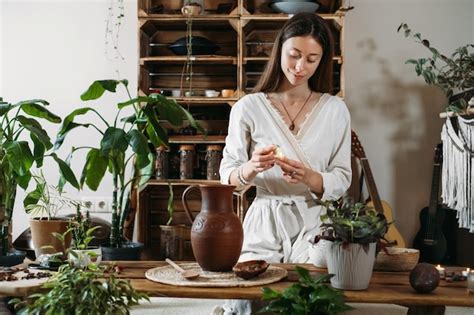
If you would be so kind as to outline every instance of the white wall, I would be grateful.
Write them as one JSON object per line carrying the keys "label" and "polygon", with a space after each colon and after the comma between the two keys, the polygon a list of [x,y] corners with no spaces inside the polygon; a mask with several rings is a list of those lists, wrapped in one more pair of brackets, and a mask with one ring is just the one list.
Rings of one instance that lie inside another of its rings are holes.
{"label": "white wall", "polygon": [[429,51],[411,39],[395,32],[401,22],[405,22],[416,32],[420,32],[424,38],[429,39],[432,45],[445,54],[450,54],[459,46],[474,42],[473,14],[474,10],[474,0],[400,0],[396,1],[358,0],[353,2],[356,8],[347,15],[346,24],[346,73],[347,95],[346,100],[352,115],[353,128],[357,131],[368,156],[381,198],[389,202],[396,215],[396,225],[410,245],[419,227],[418,212],[429,203],[434,147],[440,140],[440,132],[443,122],[437,114],[445,107],[446,101],[439,89],[426,85],[423,79],[416,76],[413,66],[404,64],[406,59],[429,56]]}
{"label": "white wall", "polygon": [[[433,148],[438,141],[442,121],[437,115],[446,104],[443,95],[436,88],[428,87],[404,61],[408,58],[426,56],[427,50],[395,31],[402,21],[430,40],[433,46],[446,53],[451,53],[456,47],[474,41],[474,0],[353,0],[355,9],[347,14],[345,52],[347,103],[352,114],[353,124],[368,155],[380,194],[394,209],[397,225],[410,244],[418,228],[418,211],[428,203],[431,183]],[[2,0],[0,8],[0,95],[10,101],[38,97],[50,100],[52,111],[64,115],[80,104],[79,97],[91,81],[101,78],[117,78],[116,69],[120,71],[120,77],[130,79],[132,91],[136,89],[137,75],[137,33],[136,0],[126,1],[125,23],[121,36],[121,49],[126,61],[111,61],[104,56],[104,32],[109,0],[87,1],[16,1]],[[28,225],[19,203],[15,210],[14,237]],[[92,131],[69,139],[69,144],[91,143],[95,136]],[[104,183],[96,194],[101,197],[109,194],[110,180]],[[118,99],[110,97],[100,105],[111,106]],[[56,169],[47,167],[47,176],[55,179]],[[79,158],[73,164],[79,173]],[[94,193],[85,191],[88,196]]]}
{"label": "white wall", "polygon": [[[105,28],[110,0],[77,0],[49,1],[31,0],[27,1],[1,0],[0,26],[2,31],[1,44],[0,96],[11,102],[33,98],[43,98],[50,102],[50,110],[63,117],[77,107],[88,105],[106,109],[114,107],[116,103],[128,99],[123,90],[115,95],[104,97],[102,101],[85,104],[79,98],[93,80],[127,78],[130,82],[129,87],[133,94],[136,90],[138,55],[136,1],[125,0],[125,18],[120,37],[121,41],[120,50],[125,60],[113,59],[114,51],[109,49],[109,58],[105,54]],[[90,145],[98,147],[97,131],[84,129],[69,135],[59,155],[65,158],[71,146]],[[22,208],[23,191],[19,190],[14,214],[13,239],[28,226],[28,217]],[[79,196],[111,197],[111,178],[107,175],[96,193],[86,190]],[[44,169],[46,177],[55,183],[59,174],[54,163],[49,163]],[[78,178],[85,158],[78,154],[73,161],[74,169]],[[53,138],[60,126],[48,126],[49,133]],[[79,195],[72,186],[68,186],[67,192],[73,195]],[[100,123],[96,117],[89,115],[87,119]],[[105,110],[105,117],[112,119],[112,115]]]}

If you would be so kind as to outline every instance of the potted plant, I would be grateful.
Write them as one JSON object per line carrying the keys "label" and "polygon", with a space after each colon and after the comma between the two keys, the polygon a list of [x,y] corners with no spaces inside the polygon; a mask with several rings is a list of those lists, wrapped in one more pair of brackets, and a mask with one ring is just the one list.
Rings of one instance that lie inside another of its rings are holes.
{"label": "potted plant", "polygon": [[[43,165],[44,157],[52,158],[58,165],[61,176],[60,187],[64,186],[66,181],[79,188],[78,183],[68,164],[50,150],[53,146],[47,132],[37,118],[56,124],[61,123],[61,118],[47,109],[48,101],[38,99],[22,101],[13,104],[0,99],[0,183],[2,190],[0,205],[4,210],[3,221],[0,214],[0,258],[4,258],[11,248],[11,227],[13,211],[15,203],[17,186],[26,189],[32,177],[31,170],[34,164],[39,168]],[[0,264],[4,264],[1,259]]]}
{"label": "potted plant", "polygon": [[64,252],[70,246],[71,240],[71,235],[66,235],[62,245],[55,236],[55,233],[64,234],[68,229],[69,219],[58,217],[58,212],[61,210],[75,208],[79,202],[66,196],[63,192],[60,187],[51,185],[47,183],[41,170],[39,175],[31,175],[36,183],[36,188],[27,194],[23,202],[24,207],[26,212],[31,215],[30,222],[31,234],[37,259],[41,254],[49,254],[59,252]]}
{"label": "potted plant", "polygon": [[[126,174],[127,166],[132,160],[136,161],[133,169],[145,169],[152,164],[152,155],[149,142],[156,147],[163,145],[168,146],[166,131],[159,125],[159,119],[165,119],[175,126],[181,125],[184,118],[188,119],[193,126],[202,130],[196,123],[191,114],[173,100],[166,99],[163,95],[155,94],[131,98],[127,80],[104,80],[93,82],[81,96],[82,101],[88,101],[100,98],[105,91],[114,92],[119,84],[124,87],[130,99],[122,103],[117,104],[115,120],[108,122],[96,109],[89,107],[78,108],[66,116],[58,134],[55,147],[59,148],[68,134],[75,128],[91,126],[100,133],[101,139],[97,147],[90,146],[84,147],[73,147],[71,152],[70,157],[78,150],[87,150],[87,156],[81,176],[80,187],[86,185],[94,191],[98,188],[107,170],[111,173],[113,181],[112,200],[112,216],[110,240],[109,246],[102,247],[103,260],[110,259],[116,260],[125,259],[138,259],[140,244],[125,242],[123,236],[123,228],[130,209],[127,205],[128,201],[127,188],[139,178],[141,182],[145,182],[152,174],[136,174],[127,179]],[[89,113],[97,114],[103,124],[101,126],[91,123],[82,123],[75,121],[77,117]],[[114,252],[124,253],[130,250],[134,253],[129,257],[112,256]],[[134,111],[127,116],[122,110],[128,107]]]}
{"label": "potted plant", "polygon": [[58,273],[54,274],[47,282],[43,284],[42,290],[29,296],[23,300],[16,298],[8,302],[13,305],[18,314],[129,314],[130,310],[133,305],[138,305],[140,300],[150,300],[146,294],[137,292],[131,285],[128,280],[119,279],[112,273],[106,273],[105,266],[101,267],[94,265],[90,265],[84,269],[80,268],[75,268],[68,264],[60,266]]}
{"label": "potted plant", "polygon": [[327,266],[328,272],[335,275],[331,280],[332,286],[339,289],[350,290],[363,290],[368,288],[374,264],[376,253],[376,245],[384,236],[388,229],[388,223],[383,213],[379,213],[372,209],[361,203],[355,203],[348,199],[344,199],[339,201],[320,201],[321,205],[326,208],[326,214],[321,216],[322,223],[321,228],[322,234],[322,238],[332,242],[326,249]]}
{"label": "potted plant", "polygon": [[[449,111],[459,112],[467,109],[469,98],[474,96],[474,70],[473,72],[474,59],[473,44],[467,44],[456,49],[449,57],[439,52],[436,48],[432,47],[427,39],[422,39],[420,33],[413,33],[406,23],[401,23],[396,32],[403,31],[405,37],[411,37],[430,51],[432,55],[429,57],[414,59],[408,59],[405,63],[414,65],[417,76],[422,76],[427,84],[437,86],[442,89],[450,102],[445,110]],[[457,92],[462,92],[467,90],[471,91],[468,97],[451,97]]]}
{"label": "potted plant", "polygon": [[68,230],[71,234],[72,238],[71,246],[68,257],[71,263],[76,267],[84,268],[85,267],[92,263],[99,264],[101,260],[101,248],[98,246],[91,246],[90,243],[94,238],[94,232],[101,227],[97,226],[92,227],[89,211],[87,209],[85,216],[81,213],[81,206],[77,204],[76,213],[72,220],[69,221]]}
{"label": "potted plant", "polygon": [[351,306],[345,304],[343,293],[330,287],[326,282],[334,275],[330,274],[323,275],[316,278],[311,277],[308,270],[296,265],[295,270],[299,276],[298,282],[286,289],[282,293],[267,287],[263,288],[263,299],[271,302],[259,312],[269,312],[279,314],[303,315],[307,314],[324,315],[335,314],[346,311],[351,310]]}

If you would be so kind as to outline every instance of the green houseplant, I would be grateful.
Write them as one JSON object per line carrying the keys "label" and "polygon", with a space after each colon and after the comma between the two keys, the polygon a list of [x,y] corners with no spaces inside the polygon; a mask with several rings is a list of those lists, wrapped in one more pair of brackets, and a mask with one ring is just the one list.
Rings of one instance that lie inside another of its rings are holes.
{"label": "green houseplant", "polygon": [[322,238],[333,242],[326,249],[327,266],[328,272],[335,275],[331,280],[332,286],[340,289],[353,290],[362,290],[368,287],[372,273],[376,254],[376,246],[383,238],[388,229],[388,223],[383,213],[379,213],[372,209],[361,203],[355,203],[349,199],[343,199],[339,201],[320,201],[321,205],[326,209],[326,214],[321,216],[322,226],[321,224]]}
{"label": "green houseplant", "polygon": [[150,300],[146,294],[137,292],[131,285],[129,281],[119,279],[112,273],[106,275],[103,267],[98,267],[95,265],[90,265],[86,268],[75,268],[68,264],[60,266],[58,273],[52,276],[42,287],[43,291],[30,295],[26,300],[14,299],[9,302],[15,306],[16,314],[46,314],[57,315],[75,314],[79,315],[86,314],[129,314],[132,306],[138,304],[141,299]]}
{"label": "green houseplant", "polygon": [[54,233],[62,234],[68,230],[68,220],[65,218],[58,217],[58,212],[67,209],[73,209],[80,204],[79,202],[69,197],[63,192],[61,187],[48,184],[41,170],[38,175],[31,175],[36,183],[36,188],[27,194],[23,202],[24,207],[26,212],[31,215],[30,221],[31,233],[36,255],[37,258],[42,254],[47,253],[64,252],[66,248],[70,246],[71,238],[69,235],[65,238],[65,243],[61,244],[56,237]]}
{"label": "green houseplant", "polygon": [[353,308],[345,303],[343,293],[330,287],[326,283],[333,275],[329,274],[320,276],[316,278],[312,278],[308,270],[296,265],[295,270],[299,276],[299,281],[282,292],[277,291],[267,287],[263,288],[263,299],[271,302],[259,312],[270,312],[278,314],[299,315],[326,315],[339,313]]}
{"label": "green houseplant", "polygon": [[[177,126],[182,124],[183,119],[188,119],[193,127],[203,130],[196,123],[191,114],[173,100],[168,100],[163,95],[155,94],[131,98],[127,80],[104,80],[93,82],[81,96],[82,101],[97,100],[107,91],[115,93],[118,85],[123,86],[129,97],[127,101],[117,104],[115,119],[109,123],[96,109],[89,107],[78,108],[66,116],[58,134],[55,147],[59,148],[72,130],[81,127],[92,127],[99,132],[101,138],[98,146],[73,147],[71,152],[70,157],[78,150],[86,150],[87,154],[80,180],[80,187],[86,185],[94,191],[98,188],[107,170],[111,173],[113,181],[112,200],[112,217],[110,243],[110,248],[124,248],[123,227],[129,212],[127,191],[127,187],[138,180],[145,182],[152,174],[135,173],[128,179],[126,175],[127,164],[132,161],[136,162],[133,169],[145,169],[152,164],[152,155],[149,142],[156,147],[162,145],[169,146],[166,132],[159,123],[160,119],[169,121],[172,125]],[[98,116],[103,125],[100,126],[93,123],[79,123],[75,119],[87,113],[92,113]],[[131,113],[124,112],[125,108],[132,109]]]}
{"label": "green houseplant", "polygon": [[[427,84],[436,86],[442,89],[449,100],[456,92],[461,92],[474,88],[474,44],[467,44],[456,49],[449,57],[439,52],[436,48],[432,47],[429,41],[422,38],[420,33],[413,33],[406,23],[401,23],[396,32],[403,32],[405,37],[411,37],[430,51],[431,56],[417,59],[408,59],[405,63],[414,65],[417,76],[422,76]],[[457,98],[447,105],[446,110],[458,112],[466,109],[468,106],[467,100],[463,98]]]}
{"label": "green houseplant", "polygon": [[58,157],[55,153],[50,151],[53,145],[47,132],[37,118],[56,124],[61,123],[61,118],[48,110],[49,102],[39,99],[27,100],[12,104],[0,98],[0,184],[3,190],[1,197],[1,204],[4,208],[4,217],[0,227],[0,256],[5,256],[11,247],[11,238],[10,234],[13,211],[15,203],[17,186],[26,189],[32,177],[31,170],[34,164],[39,168],[43,166],[43,159],[47,157],[52,158],[58,165],[61,176],[60,187],[63,187],[66,181],[79,189],[79,185],[72,171],[67,163]]}

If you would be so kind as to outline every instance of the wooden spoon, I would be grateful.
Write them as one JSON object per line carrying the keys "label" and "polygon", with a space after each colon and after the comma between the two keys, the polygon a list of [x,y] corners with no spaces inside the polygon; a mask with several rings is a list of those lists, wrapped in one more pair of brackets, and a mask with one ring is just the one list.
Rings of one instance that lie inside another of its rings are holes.
{"label": "wooden spoon", "polygon": [[195,278],[199,277],[199,273],[195,271],[191,270],[185,270],[176,264],[176,263],[171,260],[167,258],[166,257],[165,261],[178,271],[180,272],[181,276],[189,280],[195,279]]}

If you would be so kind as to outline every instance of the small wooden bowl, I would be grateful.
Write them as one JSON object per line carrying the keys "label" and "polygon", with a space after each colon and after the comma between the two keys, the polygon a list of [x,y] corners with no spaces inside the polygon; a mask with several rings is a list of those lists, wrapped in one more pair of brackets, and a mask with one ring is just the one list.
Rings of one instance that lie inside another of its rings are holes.
{"label": "small wooden bowl", "polygon": [[375,261],[374,269],[384,271],[409,271],[413,269],[417,264],[420,256],[419,250],[410,248],[406,248],[388,247],[387,250],[388,254],[381,250],[378,254]]}
{"label": "small wooden bowl", "polygon": [[251,261],[247,261],[238,263],[233,267],[233,271],[237,276],[246,280],[253,278],[266,271],[269,266],[269,262],[268,264],[265,260],[249,260]]}

